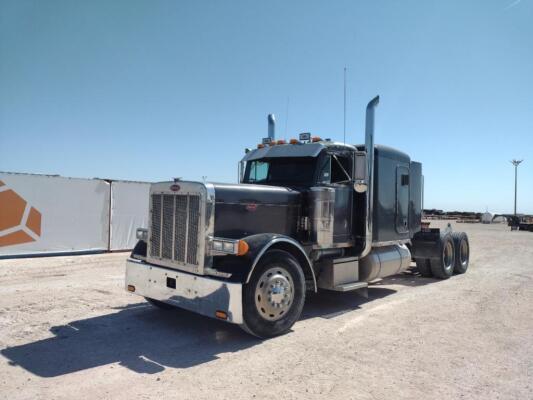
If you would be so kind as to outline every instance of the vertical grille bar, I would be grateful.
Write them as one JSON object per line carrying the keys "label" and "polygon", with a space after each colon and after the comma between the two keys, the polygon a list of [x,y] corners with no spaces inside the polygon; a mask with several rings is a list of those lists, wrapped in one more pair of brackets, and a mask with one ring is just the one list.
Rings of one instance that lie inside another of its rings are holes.
{"label": "vertical grille bar", "polygon": [[161,258],[172,259],[172,245],[174,218],[174,196],[170,195],[163,195],[162,206],[163,217],[162,220],[161,254]]}
{"label": "vertical grille bar", "polygon": [[187,249],[187,263],[191,264],[198,265],[197,255],[198,241],[199,219],[199,210],[200,200],[199,196],[191,195],[189,197],[188,220],[189,224],[188,228]]}
{"label": "vertical grille bar", "polygon": [[186,256],[186,251],[185,247],[186,239],[187,215],[187,196],[181,195],[177,195],[176,198],[175,217],[174,215],[175,220],[174,249],[175,247],[174,258],[175,261],[185,262]]}
{"label": "vertical grille bar", "polygon": [[150,255],[154,257],[159,257],[161,248],[161,230],[162,208],[162,196],[154,194],[152,197],[152,205],[151,228],[151,248]]}

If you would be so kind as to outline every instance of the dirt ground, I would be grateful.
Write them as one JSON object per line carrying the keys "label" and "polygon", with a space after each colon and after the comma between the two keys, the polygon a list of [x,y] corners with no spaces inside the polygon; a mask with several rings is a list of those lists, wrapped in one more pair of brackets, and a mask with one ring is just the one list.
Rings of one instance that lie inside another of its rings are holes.
{"label": "dirt ground", "polygon": [[528,232],[510,232],[508,227],[500,225],[456,224],[456,228],[469,232],[472,250],[471,263],[468,273],[442,282],[408,273],[389,278],[370,286],[368,299],[349,293],[322,292],[308,299],[301,319],[288,335],[265,341],[252,338],[235,326],[180,310],[164,312],[148,305],[144,300],[123,290],[125,253],[10,260],[0,260],[0,399],[165,399],[248,399],[252,398],[287,399],[299,398],[360,399],[533,399],[533,234]]}

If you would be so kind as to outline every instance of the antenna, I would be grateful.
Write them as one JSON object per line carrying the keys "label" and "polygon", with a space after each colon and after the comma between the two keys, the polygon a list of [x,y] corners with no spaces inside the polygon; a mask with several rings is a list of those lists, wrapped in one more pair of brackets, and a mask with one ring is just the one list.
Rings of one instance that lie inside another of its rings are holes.
{"label": "antenna", "polygon": [[343,123],[343,141],[345,145],[346,139],[346,93],[347,73],[347,69],[345,65],[344,70],[344,116]]}
{"label": "antenna", "polygon": [[290,98],[288,95],[287,99],[286,108],[285,129],[285,134],[284,132],[285,139],[287,136],[287,130],[289,115],[289,108]]}

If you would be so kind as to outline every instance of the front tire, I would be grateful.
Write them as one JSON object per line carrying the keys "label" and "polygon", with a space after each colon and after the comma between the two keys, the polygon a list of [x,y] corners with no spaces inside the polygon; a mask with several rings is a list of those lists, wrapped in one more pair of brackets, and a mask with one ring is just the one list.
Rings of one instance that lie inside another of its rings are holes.
{"label": "front tire", "polygon": [[243,329],[255,336],[262,338],[274,337],[288,332],[301,315],[305,299],[305,278],[301,267],[297,259],[287,252],[282,250],[268,250],[257,265],[252,274],[250,281],[244,285],[243,296],[243,310],[244,322]]}

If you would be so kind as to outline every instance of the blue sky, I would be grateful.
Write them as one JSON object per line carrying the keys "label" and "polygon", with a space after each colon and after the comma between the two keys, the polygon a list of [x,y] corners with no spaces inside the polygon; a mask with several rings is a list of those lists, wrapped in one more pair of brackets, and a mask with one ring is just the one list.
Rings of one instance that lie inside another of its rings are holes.
{"label": "blue sky", "polygon": [[234,182],[244,147],[254,147],[266,133],[266,114],[276,113],[279,137],[291,138],[304,131],[342,141],[343,128],[343,67],[348,67],[347,140],[353,143],[363,142],[365,103],[376,94],[382,95],[377,115],[377,142],[399,148],[423,163],[426,187],[425,207],[512,213],[514,176],[510,158],[525,158],[519,169],[519,212],[533,212],[533,0],[452,1],[138,1],[12,1],[0,0],[0,170],[56,174],[79,177],[106,177],[139,180],[166,180],[172,177]]}

